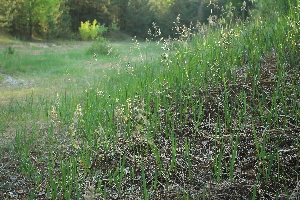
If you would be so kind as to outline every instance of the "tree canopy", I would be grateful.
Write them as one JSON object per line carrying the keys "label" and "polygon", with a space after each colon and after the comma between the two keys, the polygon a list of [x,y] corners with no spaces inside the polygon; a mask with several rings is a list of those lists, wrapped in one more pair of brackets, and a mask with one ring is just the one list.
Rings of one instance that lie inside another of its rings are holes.
{"label": "tree canopy", "polygon": [[231,9],[234,14],[244,18],[247,14],[248,8],[256,0],[2,0],[0,3],[0,27],[4,27],[11,32],[11,34],[21,39],[30,39],[34,37],[38,37],[43,39],[70,38],[77,36],[81,22],[97,20],[100,24],[104,24],[109,27],[113,22],[117,24],[121,31],[133,36],[147,38],[147,33],[153,22],[161,29],[163,35],[167,36],[172,34],[173,23],[180,14],[180,22],[187,26],[192,22],[194,25],[198,21],[202,23],[207,23],[210,15],[218,16],[227,9],[227,13]]}

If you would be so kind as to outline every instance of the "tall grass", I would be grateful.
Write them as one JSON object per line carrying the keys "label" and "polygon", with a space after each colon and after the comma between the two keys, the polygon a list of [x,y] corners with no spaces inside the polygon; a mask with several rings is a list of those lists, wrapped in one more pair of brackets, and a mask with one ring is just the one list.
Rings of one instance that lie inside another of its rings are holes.
{"label": "tall grass", "polygon": [[[191,41],[175,42],[164,41],[162,56],[156,59],[145,59],[149,52],[140,51],[140,44],[135,40],[135,50],[139,52],[139,58],[134,62],[128,62],[121,67],[102,71],[94,81],[79,94],[75,89],[58,94],[54,100],[28,102],[23,104],[23,109],[29,109],[29,114],[39,113],[42,106],[45,119],[42,127],[34,126],[36,117],[28,120],[22,128],[18,129],[12,151],[20,173],[26,176],[26,181],[32,184],[28,198],[65,199],[164,199],[173,198],[177,199],[250,198],[254,199],[269,198],[288,198],[295,193],[299,171],[299,124],[300,120],[299,83],[298,31],[299,9],[290,6],[292,10],[287,16],[275,11],[271,20],[255,13],[250,20],[208,31],[203,35],[196,35]],[[165,48],[167,43],[173,48]],[[9,115],[7,110],[3,115]]]}

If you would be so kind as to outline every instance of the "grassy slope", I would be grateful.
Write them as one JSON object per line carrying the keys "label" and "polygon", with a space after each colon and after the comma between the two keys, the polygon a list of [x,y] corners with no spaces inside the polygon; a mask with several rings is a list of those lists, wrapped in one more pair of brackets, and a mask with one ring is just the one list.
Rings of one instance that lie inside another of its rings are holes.
{"label": "grassy slope", "polygon": [[[19,105],[16,107],[25,107],[28,103],[28,99],[37,103],[41,100],[41,104],[53,102],[53,99],[57,94],[66,93],[76,97],[81,95],[85,90],[98,81],[106,78],[110,74],[116,74],[128,67],[128,62],[144,62],[143,59],[152,59],[153,56],[157,54],[156,50],[161,51],[152,44],[145,44],[139,45],[132,42],[117,42],[112,44],[113,52],[113,56],[101,55],[94,56],[86,53],[86,49],[91,45],[85,42],[59,43],[50,48],[47,43],[3,43],[0,56],[1,64],[1,73],[0,103],[3,107],[2,111],[4,116],[15,116],[10,114],[10,106]],[[23,119],[16,120],[9,117],[2,117],[7,119],[1,121],[0,126],[4,133],[13,132],[9,127],[15,127],[14,124],[18,123],[22,124],[22,121],[28,121]],[[14,54],[7,54],[7,51],[10,46],[14,50]],[[31,119],[31,111],[25,112],[28,119]],[[31,120],[42,120],[38,117],[45,118],[40,116],[38,110],[35,115],[39,118]],[[152,53],[148,53],[148,58],[144,54],[151,49]],[[41,115],[45,114],[42,111]]]}
{"label": "grassy slope", "polygon": [[0,28],[0,41],[2,44],[5,43],[16,42],[12,36],[10,35],[4,30]]}
{"label": "grassy slope", "polygon": [[[116,57],[112,62],[113,69],[99,72],[96,67],[91,70],[83,64],[77,65],[78,50],[68,51],[69,59],[62,53],[53,55],[57,56],[54,62],[65,68],[53,70],[44,65],[45,72],[39,72],[32,64],[26,75],[36,73],[43,78],[48,77],[55,80],[54,86],[62,85],[64,92],[59,92],[57,97],[38,97],[34,94],[21,101],[10,104],[0,111],[6,119],[21,123],[16,134],[14,147],[3,148],[2,162],[17,165],[14,176],[27,183],[23,193],[15,193],[20,197],[30,194],[36,198],[69,199],[83,198],[92,200],[96,196],[107,199],[115,198],[186,199],[222,199],[283,197],[287,198],[296,193],[299,170],[299,132],[300,104],[298,42],[298,29],[289,25],[297,21],[296,14],[294,21],[289,22],[277,12],[272,22],[263,19],[215,32],[206,32],[205,35],[196,37],[190,44],[183,43],[173,57],[167,49],[157,62],[141,62],[119,62]],[[14,179],[9,178],[10,167],[4,167],[2,178],[4,184],[3,195],[8,195],[9,184],[15,184]],[[69,78],[56,77],[56,70],[61,77],[66,68],[76,70],[71,75],[71,84],[66,84]],[[85,81],[85,76],[93,76],[92,81]],[[142,59],[150,52],[145,50]],[[47,54],[40,61],[44,62],[47,58]],[[1,122],[4,131],[6,123]],[[140,44],[135,44],[137,50]],[[121,48],[125,53],[127,48]],[[9,159],[13,154],[14,160]]]}

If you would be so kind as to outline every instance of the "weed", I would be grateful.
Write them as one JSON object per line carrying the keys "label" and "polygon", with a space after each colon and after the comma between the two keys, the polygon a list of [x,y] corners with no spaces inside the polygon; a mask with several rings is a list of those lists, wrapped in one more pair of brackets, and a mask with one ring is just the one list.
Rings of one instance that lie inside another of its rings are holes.
{"label": "weed", "polygon": [[13,55],[15,53],[15,49],[12,47],[11,46],[7,47],[4,51],[4,54],[9,55]]}

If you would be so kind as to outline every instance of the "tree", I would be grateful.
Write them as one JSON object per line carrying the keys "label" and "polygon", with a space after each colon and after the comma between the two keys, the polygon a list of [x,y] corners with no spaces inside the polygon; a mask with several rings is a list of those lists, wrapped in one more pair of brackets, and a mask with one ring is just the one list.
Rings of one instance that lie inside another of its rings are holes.
{"label": "tree", "polygon": [[18,0],[15,7],[16,13],[13,18],[11,28],[12,26],[12,33],[19,36],[24,39],[31,39],[34,33],[38,34],[45,38],[49,38],[51,36],[56,36],[56,32],[59,18],[62,13],[60,9],[62,3],[64,3],[63,0]]}
{"label": "tree", "polygon": [[107,0],[69,0],[68,5],[70,8],[69,13],[71,17],[71,28],[73,32],[77,32],[81,21],[86,21],[90,20],[91,21],[95,19],[102,24],[106,24],[106,25],[110,24],[113,20],[113,15],[114,15],[111,11],[112,5],[113,5],[117,4]]}
{"label": "tree", "polygon": [[197,20],[200,20],[200,16],[198,14],[198,0],[174,0],[174,2],[170,8],[171,12],[173,15],[174,20],[179,14],[180,16],[180,22],[185,25],[188,26],[191,22],[196,23]]}
{"label": "tree", "polygon": [[34,8],[36,15],[35,17],[39,27],[38,30],[40,30],[40,33],[44,35],[44,38],[48,39],[52,37],[56,37],[57,35],[58,20],[60,16],[62,13],[60,9],[61,5],[61,0],[36,0],[36,5]]}
{"label": "tree", "polygon": [[143,38],[147,37],[147,33],[149,28],[151,25],[153,17],[152,18],[153,15],[150,9],[150,7],[149,0],[130,0],[128,3],[127,8],[127,12],[124,25],[123,30],[124,31],[132,36],[138,36]]}
{"label": "tree", "polygon": [[34,13],[33,8],[34,2],[33,2],[30,0],[19,0],[16,5],[15,10],[16,10],[16,14],[13,19],[12,21],[12,25],[11,26],[13,35],[15,35],[21,38],[22,39],[27,39],[32,37],[33,24],[34,18]]}
{"label": "tree", "polygon": [[130,0],[115,0],[112,2],[112,6],[115,8],[114,12],[120,27],[121,32],[122,31],[126,30],[127,23],[128,5],[128,4]]}
{"label": "tree", "polygon": [[71,27],[71,17],[69,13],[70,8],[68,5],[69,0],[65,0],[61,2],[60,9],[60,14],[58,18],[57,17],[56,33],[56,37],[61,38],[69,38],[72,36]]}
{"label": "tree", "polygon": [[11,27],[14,16],[16,14],[15,11],[16,5],[16,1],[8,0],[2,0],[0,3],[0,27],[4,27],[9,29]]}
{"label": "tree", "polygon": [[198,19],[199,21],[198,12],[198,0],[174,0],[174,2],[170,8],[172,14],[176,16],[178,16],[180,13],[181,18],[181,22],[185,24],[189,24],[192,21],[196,19],[196,20]]}
{"label": "tree", "polygon": [[169,1],[161,0],[151,0],[151,9],[153,13],[153,20],[151,20],[157,24],[155,25],[161,29],[162,36],[167,37],[172,34],[172,29],[173,23],[176,19],[176,15],[172,13],[171,12],[170,8],[173,3],[173,0],[167,0]]}

